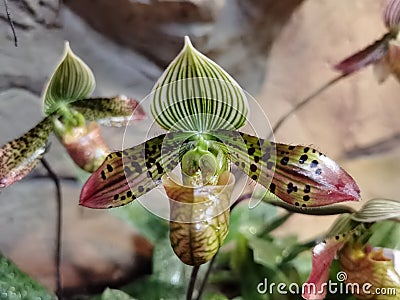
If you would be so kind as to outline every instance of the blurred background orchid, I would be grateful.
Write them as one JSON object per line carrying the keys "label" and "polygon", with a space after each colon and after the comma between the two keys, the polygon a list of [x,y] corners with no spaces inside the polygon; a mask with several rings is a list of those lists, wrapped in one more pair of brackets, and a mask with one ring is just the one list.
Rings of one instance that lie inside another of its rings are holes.
{"label": "blurred background orchid", "polygon": [[339,71],[344,75],[348,75],[370,65],[374,65],[374,73],[379,83],[384,82],[390,74],[394,75],[400,81],[400,38],[399,34],[400,30],[400,0],[389,0],[385,7],[383,17],[384,22],[388,31],[383,37],[371,45],[347,58],[335,65],[335,69]]}
{"label": "blurred background orchid", "polygon": [[95,87],[95,78],[89,67],[78,57],[71,50],[67,41],[64,52],[59,64],[48,82],[43,94],[45,119],[22,136],[3,145],[0,149],[0,187],[4,188],[20,180],[30,173],[48,149],[47,141],[50,133],[54,132],[67,150],[70,156],[79,167],[88,172],[95,170],[101,163],[110,151],[102,138],[98,124],[103,124],[109,126],[121,126],[127,124],[129,120],[142,120],[146,116],[136,100],[122,96],[110,98],[88,98],[91,94]]}
{"label": "blurred background orchid", "polygon": [[[336,274],[339,283],[348,287],[340,289],[347,293],[352,293],[358,299],[400,299],[400,281],[399,250],[379,247],[372,247],[369,243],[373,235],[383,235],[376,227],[375,223],[390,220],[400,222],[400,200],[374,199],[367,202],[359,211],[352,214],[344,214],[336,221],[328,232],[326,240],[316,245],[313,250],[312,269],[303,292],[303,299],[324,299],[327,295],[329,283],[326,283],[330,277],[330,268],[333,261],[337,256],[340,263],[340,272]],[[398,247],[397,235],[395,239]]]}

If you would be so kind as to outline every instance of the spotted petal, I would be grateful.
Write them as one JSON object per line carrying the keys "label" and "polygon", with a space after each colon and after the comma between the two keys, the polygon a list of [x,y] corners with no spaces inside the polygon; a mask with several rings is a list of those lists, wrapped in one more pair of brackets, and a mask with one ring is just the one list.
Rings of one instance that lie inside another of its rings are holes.
{"label": "spotted petal", "polygon": [[45,89],[44,96],[44,112],[48,115],[69,103],[86,98],[91,94],[95,87],[95,81],[93,73],[87,65],[78,57],[71,50],[67,41],[65,44],[65,51],[60,63],[51,77]]}
{"label": "spotted petal", "polygon": [[157,123],[166,130],[180,131],[193,131],[204,132],[215,129],[238,129],[245,124],[248,113],[248,106],[247,99],[243,91],[233,78],[218,65],[193,47],[188,37],[186,37],[184,48],[171,63],[157,82],[150,97],[152,101],[151,111]]}
{"label": "spotted petal", "polygon": [[136,100],[123,96],[117,96],[112,98],[97,98],[85,99],[72,103],[71,107],[76,110],[84,116],[86,120],[95,121],[100,124],[108,126],[125,126],[131,121],[139,121],[144,119],[146,114],[143,109]]}
{"label": "spotted petal", "polygon": [[350,74],[370,65],[378,62],[384,58],[388,51],[388,42],[392,37],[392,33],[386,33],[382,38],[366,48],[354,54],[338,63],[338,64],[333,67],[344,75]]}
{"label": "spotted petal", "polygon": [[284,201],[297,206],[308,207],[322,206],[344,201],[356,201],[360,199],[360,190],[351,176],[332,160],[311,147],[297,146],[275,143],[246,134],[232,131],[219,130],[211,133],[226,149],[230,161],[255,181],[262,185]]}
{"label": "spotted petal", "polygon": [[162,176],[166,173],[172,171],[178,164],[180,160],[181,144],[192,134],[188,133],[168,133],[156,137],[134,147],[109,154],[102,165],[93,173],[84,186],[81,193],[80,202],[81,205],[92,208],[108,208],[121,206],[127,204],[146,193],[158,185]]}
{"label": "spotted petal", "polygon": [[24,135],[6,144],[0,148],[0,187],[6,187],[20,180],[30,173],[46,151],[47,140],[49,135],[53,128],[52,122],[49,116],[47,117]]}

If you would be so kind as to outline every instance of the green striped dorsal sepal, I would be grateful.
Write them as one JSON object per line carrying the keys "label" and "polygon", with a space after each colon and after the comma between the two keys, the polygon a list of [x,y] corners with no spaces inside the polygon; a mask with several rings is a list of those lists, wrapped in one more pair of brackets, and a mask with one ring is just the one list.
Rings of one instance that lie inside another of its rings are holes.
{"label": "green striped dorsal sepal", "polygon": [[90,68],[77,56],[72,51],[67,41],[65,47],[64,54],[59,64],[50,79],[44,91],[44,111],[46,115],[48,115],[60,109],[63,109],[68,104],[87,97],[91,94],[95,87],[95,78]]}
{"label": "green striped dorsal sepal", "polygon": [[165,130],[206,132],[217,129],[238,129],[245,124],[248,113],[248,103],[245,93],[234,79],[218,65],[194,48],[188,37],[185,37],[185,44],[182,50],[171,63],[156,83],[150,96],[152,102],[151,111],[157,123]]}

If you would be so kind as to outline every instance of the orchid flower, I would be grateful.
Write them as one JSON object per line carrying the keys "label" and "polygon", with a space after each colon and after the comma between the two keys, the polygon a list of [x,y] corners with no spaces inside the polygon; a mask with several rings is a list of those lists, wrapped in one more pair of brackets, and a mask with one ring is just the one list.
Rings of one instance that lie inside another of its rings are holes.
{"label": "orchid flower", "polygon": [[389,0],[384,11],[384,21],[388,32],[379,40],[360,51],[343,60],[334,67],[344,75],[351,74],[359,70],[372,64],[374,67],[374,73],[379,83],[384,82],[391,73],[399,80],[400,80],[400,9],[400,0]]}
{"label": "orchid flower", "polygon": [[[110,151],[104,142],[97,123],[111,126],[121,126],[126,124],[130,118],[140,120],[144,118],[144,112],[135,100],[122,96],[110,98],[88,98],[95,87],[94,75],[88,66],[78,57],[71,50],[66,42],[64,54],[54,73],[51,77],[44,91],[44,112],[46,116],[40,123],[19,138],[9,142],[0,148],[0,188],[6,187],[20,180],[30,173],[45,153],[50,133],[54,131],[67,150],[73,160],[83,169],[90,172],[96,170]],[[88,126],[85,121],[92,121]]]}
{"label": "orchid flower", "polygon": [[[110,153],[98,170],[93,173],[84,186],[81,193],[80,204],[92,208],[111,208],[125,205],[145,194],[162,183],[170,200],[170,240],[174,251],[185,264],[197,266],[209,261],[223,243],[228,231],[230,198],[235,179],[229,168],[234,165],[254,181],[268,189],[282,200],[294,206],[321,206],[343,201],[359,201],[359,189],[353,179],[332,160],[311,147],[297,146],[277,143],[238,131],[248,121],[249,105],[245,93],[235,80],[217,64],[199,52],[186,36],[183,49],[167,68],[155,85],[150,97],[152,115],[159,126],[167,132],[134,147]],[[180,169],[180,176],[172,172]]]}
{"label": "orchid flower", "polygon": [[[371,233],[371,223],[389,219],[400,220],[400,201],[375,199],[367,202],[361,210],[351,215],[344,215],[335,223],[326,240],[316,245],[313,250],[312,263],[312,269],[303,291],[303,299],[325,299],[327,292],[327,282],[329,278],[329,270],[333,260],[338,257],[342,271],[337,274],[338,280],[350,286],[359,286],[351,291],[357,299],[374,299],[379,300],[400,299],[400,269],[398,259],[400,252],[394,249],[373,248],[368,243]],[[383,293],[379,295],[379,291],[388,291],[389,287],[394,293]]]}

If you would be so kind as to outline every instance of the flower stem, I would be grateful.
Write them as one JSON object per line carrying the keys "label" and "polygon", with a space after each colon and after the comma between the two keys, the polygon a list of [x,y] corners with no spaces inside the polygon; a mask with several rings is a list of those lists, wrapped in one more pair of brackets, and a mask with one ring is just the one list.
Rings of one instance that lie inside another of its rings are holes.
{"label": "flower stem", "polygon": [[196,300],[200,300],[205,288],[207,282],[210,274],[211,272],[212,267],[219,252],[219,249],[216,254],[213,257],[209,263],[207,267],[207,270],[202,282],[200,288],[198,292],[198,297],[197,295]]}
{"label": "flower stem", "polygon": [[291,115],[296,112],[307,104],[312,100],[318,96],[328,88],[340,81],[340,80],[344,78],[349,74],[339,74],[341,75],[335,77],[320,87],[305,98],[299,102],[293,107],[284,115],[280,118],[274,126],[270,136],[269,138],[271,138],[273,133],[274,135],[276,132]]}
{"label": "flower stem", "polygon": [[[283,208],[290,212],[303,214],[308,215],[335,215],[347,213],[351,214],[357,212],[353,208],[345,205],[338,205],[336,204],[328,206],[320,207],[298,207],[277,199],[268,196],[268,195],[260,196],[256,195],[255,198],[260,198],[263,202],[279,207]],[[239,197],[231,206],[231,210],[243,201],[248,200],[252,197],[252,193],[247,193]]]}
{"label": "flower stem", "polygon": [[186,296],[186,300],[192,300],[194,289],[198,273],[200,266],[194,266],[192,269],[191,277],[190,280]]}
{"label": "flower stem", "polygon": [[7,0],[3,0],[6,12],[8,22],[9,22],[13,35],[14,39],[14,43],[15,47],[18,47],[18,41],[16,33],[14,24],[12,20],[10,12],[8,7],[8,3]]}
{"label": "flower stem", "polygon": [[47,171],[50,177],[53,181],[55,185],[56,189],[56,214],[57,218],[56,231],[56,249],[54,254],[55,268],[56,291],[55,292],[58,297],[58,299],[63,300],[62,294],[61,273],[61,245],[62,239],[61,241],[62,225],[62,198],[60,180],[56,173],[52,169],[49,163],[42,157],[41,162],[43,166]]}

